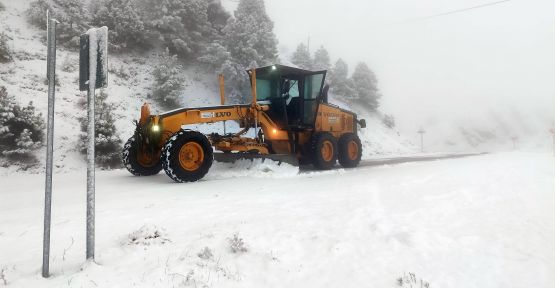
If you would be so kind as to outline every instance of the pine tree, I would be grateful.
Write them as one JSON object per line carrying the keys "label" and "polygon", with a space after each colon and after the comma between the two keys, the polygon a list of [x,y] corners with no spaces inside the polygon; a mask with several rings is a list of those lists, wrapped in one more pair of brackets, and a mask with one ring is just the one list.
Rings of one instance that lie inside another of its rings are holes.
{"label": "pine tree", "polygon": [[218,34],[223,35],[223,29],[227,23],[227,22],[231,16],[227,11],[221,4],[221,0],[211,0],[210,5],[209,3],[207,14],[208,20],[211,24],[212,28],[216,30]]}
{"label": "pine tree", "polygon": [[348,78],[348,66],[346,62],[341,59],[338,59],[333,68],[330,74],[330,88],[333,93],[341,97],[346,100],[351,101],[355,99],[357,95],[354,88],[354,84],[351,79]]}
{"label": "pine tree", "polygon": [[379,100],[381,96],[377,87],[377,79],[375,75],[364,62],[359,62],[356,67],[354,73],[353,71],[352,80],[354,84],[356,95],[355,99],[368,108],[372,111],[376,111],[379,106]]}
{"label": "pine tree", "polygon": [[153,93],[153,97],[163,108],[172,109],[179,107],[179,100],[185,79],[183,75],[183,67],[178,62],[176,55],[170,55],[168,49],[166,52],[160,56],[159,62],[154,69],[153,74],[155,80]]}
{"label": "pine tree", "polygon": [[[209,9],[216,10],[211,4],[218,6],[207,0],[189,0],[185,1],[181,0],[142,0],[147,2],[147,8],[152,12],[147,14],[148,22],[147,28],[157,34],[157,38],[162,41],[169,50],[172,55],[177,55],[180,57],[193,60],[202,55],[205,50],[207,45],[213,41],[215,37],[216,31],[209,19]],[[213,21],[219,21],[218,15]],[[152,11],[152,7],[157,7],[153,10]]]}
{"label": "pine tree", "polygon": [[[113,104],[107,102],[108,95],[103,89],[101,92],[96,95],[95,102],[95,162],[99,167],[111,169],[121,167],[121,140],[115,126],[114,112],[115,108]],[[85,155],[87,151],[87,117],[83,117],[78,119],[81,123],[81,130],[79,146],[80,152]]]}
{"label": "pine tree", "polygon": [[146,38],[145,27],[142,18],[138,11],[139,6],[136,0],[103,0],[98,2],[94,2],[92,10],[93,17],[91,22],[93,26],[107,26],[110,31],[110,35],[109,40],[113,47],[117,50],[136,47],[141,48],[146,48],[147,36]]}
{"label": "pine tree", "polygon": [[331,69],[330,58],[328,51],[322,46],[315,52],[314,56],[313,65],[313,69],[318,70],[329,70]]}
{"label": "pine tree", "polygon": [[234,14],[236,19],[230,21],[224,29],[226,36],[226,46],[235,62],[245,67],[270,65],[276,61],[278,52],[277,49],[277,40],[273,32],[273,22],[266,13],[263,0],[240,0],[237,9]]}
{"label": "pine tree", "polygon": [[300,43],[297,47],[295,52],[293,53],[291,58],[291,62],[296,65],[300,68],[305,69],[312,69],[313,63],[310,53],[307,47],[307,46],[302,43]]}
{"label": "pine tree", "polygon": [[245,71],[250,68],[273,64],[277,59],[277,40],[273,32],[273,23],[266,13],[263,0],[240,0],[237,9],[234,14],[235,18],[229,20],[223,31],[225,35],[223,43],[231,58],[223,63],[219,71],[227,78],[226,83],[231,83],[231,85],[226,85],[226,90],[230,100],[236,103],[245,103],[249,101],[250,93],[250,86],[248,77]]}
{"label": "pine tree", "polygon": [[0,33],[0,63],[4,63],[8,62],[12,60],[11,51],[11,50],[8,45],[8,41],[9,39],[7,35],[3,33]]}
{"label": "pine tree", "polygon": [[29,162],[35,160],[33,151],[41,147],[43,138],[44,121],[41,114],[37,114],[31,101],[26,107],[22,107],[18,104],[13,96],[9,96],[5,87],[0,87],[0,156],[6,157],[11,160],[18,161]]}

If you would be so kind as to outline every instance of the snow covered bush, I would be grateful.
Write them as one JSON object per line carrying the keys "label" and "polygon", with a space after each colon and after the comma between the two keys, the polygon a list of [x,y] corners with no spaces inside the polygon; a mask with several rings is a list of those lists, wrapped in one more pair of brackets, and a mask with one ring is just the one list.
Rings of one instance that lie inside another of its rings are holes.
{"label": "snow covered bush", "polygon": [[[107,101],[108,94],[101,90],[101,92],[96,95],[95,104],[95,158],[96,164],[100,167],[108,169],[118,168],[122,166],[121,161],[122,142],[116,130],[115,124],[114,113],[115,106]],[[87,116],[79,118],[81,130],[79,145],[79,149],[82,154],[86,155],[87,145]]]}
{"label": "snow covered bush", "polygon": [[87,1],[77,0],[35,0],[31,2],[27,11],[27,18],[30,23],[40,28],[46,29],[46,10],[50,12],[51,17],[57,19],[61,24],[57,26],[57,37],[60,44],[76,48],[78,46],[80,34],[87,30],[89,26],[90,14],[86,9]]}
{"label": "snow covered bush", "polygon": [[5,7],[3,3],[1,1],[0,3],[0,12],[5,10]]}
{"label": "snow covered bush", "polygon": [[0,63],[3,63],[8,62],[12,60],[11,50],[9,47],[8,41],[9,39],[7,35],[3,33],[0,33]]}
{"label": "snow covered bush", "polygon": [[0,86],[0,156],[11,161],[16,161],[23,163],[30,164],[36,160],[34,156],[33,152],[42,146],[43,136],[44,122],[40,113],[36,113],[35,108],[31,101],[26,107],[22,107],[16,102],[14,97],[8,95],[6,88]]}
{"label": "snow covered bush", "polygon": [[[61,69],[62,71],[70,73],[70,72],[74,72],[78,69],[76,61],[73,61],[73,59],[69,57],[69,55],[65,57],[61,64]],[[56,78],[56,83],[58,80],[58,78]],[[59,83],[55,84],[59,86]]]}
{"label": "snow covered bush", "polygon": [[241,239],[237,233],[230,238],[228,238],[229,247],[231,252],[234,253],[243,253],[248,251],[248,250],[245,246],[245,244],[242,238]]}
{"label": "snow covered bush", "polygon": [[183,75],[183,67],[178,62],[176,55],[170,56],[168,50],[164,54],[160,55],[159,62],[155,67],[153,72],[154,80],[153,97],[163,108],[172,109],[178,107],[180,102],[179,99],[184,86],[185,77]]}
{"label": "snow covered bush", "polygon": [[208,260],[213,258],[213,254],[210,248],[208,247],[204,247],[197,255],[198,257],[205,260]]}
{"label": "snow covered bush", "polygon": [[417,278],[415,273],[408,272],[410,273],[406,273],[402,276],[397,279],[397,283],[400,287],[415,288],[429,288],[430,286],[429,282],[425,281],[421,278]]}
{"label": "snow covered bush", "polygon": [[128,235],[128,236],[124,242],[124,244],[131,245],[139,245],[144,246],[159,245],[164,244],[171,241],[167,238],[167,234],[164,228],[161,228],[154,225],[144,225],[144,226]]}

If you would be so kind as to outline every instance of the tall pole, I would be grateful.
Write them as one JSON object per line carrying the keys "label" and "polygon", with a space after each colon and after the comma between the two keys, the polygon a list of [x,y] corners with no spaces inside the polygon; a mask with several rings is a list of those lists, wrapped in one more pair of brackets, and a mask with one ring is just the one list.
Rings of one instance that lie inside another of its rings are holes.
{"label": "tall pole", "polygon": [[86,229],[86,259],[94,261],[94,248],[95,244],[94,240],[95,228],[95,143],[95,118],[95,97],[97,66],[97,55],[98,49],[96,29],[91,29],[89,32],[89,84],[87,98],[87,115],[88,113],[87,138],[87,195],[86,200],[87,204]]}
{"label": "tall pole", "polygon": [[420,135],[421,145],[420,144],[421,148],[421,153],[425,152],[424,151],[424,144],[423,135],[427,132],[422,128],[421,128],[417,131]]}
{"label": "tall pole", "polygon": [[553,151],[555,157],[555,128],[552,128],[550,131],[552,135],[553,141]]}
{"label": "tall pole", "polygon": [[47,20],[48,26],[47,39],[47,68],[48,86],[48,105],[47,128],[47,141],[46,164],[45,195],[44,220],[43,243],[43,252],[42,275],[44,278],[49,277],[50,236],[51,218],[52,186],[53,155],[54,125],[54,112],[55,90],[55,86],[56,48],[56,29],[57,21],[54,19],[49,19],[48,12],[47,13]]}

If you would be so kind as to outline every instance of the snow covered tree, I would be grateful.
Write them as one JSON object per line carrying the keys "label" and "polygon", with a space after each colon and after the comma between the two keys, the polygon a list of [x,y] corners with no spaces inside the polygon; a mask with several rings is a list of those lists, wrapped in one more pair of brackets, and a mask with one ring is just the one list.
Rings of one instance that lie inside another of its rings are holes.
{"label": "snow covered tree", "polygon": [[1,1],[0,3],[0,12],[5,10],[5,7],[3,3]]}
{"label": "snow covered tree", "polygon": [[86,8],[86,1],[78,0],[36,0],[31,2],[28,10],[27,11],[27,16],[30,23],[35,25],[42,29],[46,29],[46,11],[49,10],[52,17],[60,21],[63,25],[57,25],[58,39],[61,44],[65,44],[74,47],[78,47],[79,36],[87,28],[90,19],[89,14]]}
{"label": "snow covered tree", "polygon": [[34,25],[40,27],[38,28],[46,29],[47,25],[46,20],[46,12],[47,10],[54,14],[58,12],[54,10],[54,4],[52,0],[36,0],[31,2],[27,11],[27,17],[29,22]]}
{"label": "snow covered tree", "polygon": [[[107,102],[108,94],[103,90],[96,94],[95,103],[95,161],[98,166],[103,168],[112,169],[121,167],[121,144],[122,142],[117,131],[114,123],[115,121],[114,112],[115,108],[113,104]],[[81,131],[79,145],[79,149],[82,154],[86,155],[87,147],[87,128],[88,120],[85,116],[79,119],[81,126]],[[82,103],[86,105],[86,101]]]}
{"label": "snow covered tree", "polygon": [[240,0],[237,9],[234,14],[235,18],[229,20],[223,31],[225,35],[223,45],[229,53],[231,58],[223,63],[219,70],[227,78],[226,83],[231,83],[231,85],[226,85],[226,90],[231,101],[242,103],[248,102],[250,95],[250,87],[248,77],[245,71],[249,68],[273,64],[277,59],[277,40],[273,32],[273,23],[266,13],[263,0]]}
{"label": "snow covered tree", "polygon": [[94,26],[108,26],[110,33],[109,40],[112,48],[119,50],[136,47],[145,48],[147,40],[144,23],[141,16],[138,11],[138,0],[103,0],[98,2],[93,2],[92,11],[93,16],[91,24]]}
{"label": "snow covered tree", "polygon": [[394,116],[393,115],[385,114],[383,117],[382,122],[385,126],[391,129],[393,129],[395,126],[396,125]]}
{"label": "snow covered tree", "polygon": [[9,49],[8,41],[9,39],[7,35],[3,33],[0,33],[0,63],[10,62],[12,59],[11,53],[12,54],[10,47]]}
{"label": "snow covered tree", "polygon": [[[213,13],[216,8],[210,5],[218,5],[210,0],[189,0],[185,1],[181,0],[142,0],[147,2],[148,8],[152,10],[146,17],[148,20],[148,28],[157,34],[158,41],[161,40],[171,53],[187,59],[195,59],[205,50],[207,45],[214,39],[215,30],[209,20],[209,8]],[[151,7],[156,7],[153,11]],[[210,15],[217,18],[219,16]]]}
{"label": "snow covered tree", "polygon": [[212,28],[216,30],[219,34],[222,34],[223,30],[227,23],[227,22],[231,16],[221,4],[221,0],[209,0],[211,1],[208,7],[207,16],[208,16],[208,20],[212,26]]}
{"label": "snow covered tree", "polygon": [[178,62],[176,55],[170,55],[168,49],[166,52],[160,56],[159,62],[155,67],[153,74],[155,80],[153,92],[153,97],[163,108],[173,109],[179,106],[180,93],[184,87],[185,78],[183,75],[183,67]]}
{"label": "snow covered tree", "polygon": [[42,145],[44,124],[41,114],[37,114],[31,101],[26,107],[21,107],[15,100],[14,96],[9,96],[5,87],[0,87],[0,156],[16,161],[29,162],[35,159],[32,151],[38,149]]}
{"label": "snow covered tree", "polygon": [[331,69],[330,58],[328,51],[322,46],[315,52],[313,62],[313,69],[318,70],[329,70]]}
{"label": "snow covered tree", "polygon": [[360,103],[365,106],[372,111],[376,111],[379,106],[379,100],[381,96],[377,87],[377,79],[375,75],[364,62],[359,62],[356,67],[353,73],[352,78],[356,94],[355,99]]}
{"label": "snow covered tree", "polygon": [[312,69],[313,63],[313,61],[310,53],[307,46],[305,44],[301,43],[297,46],[297,47],[295,52],[293,53],[291,58],[291,62],[300,68],[305,69]]}
{"label": "snow covered tree", "polygon": [[240,0],[237,9],[234,14],[236,19],[230,20],[224,29],[226,45],[225,45],[236,63],[240,64],[244,67],[269,65],[274,63],[277,58],[277,40],[273,32],[273,22],[266,13],[263,0]]}
{"label": "snow covered tree", "polygon": [[354,84],[352,80],[348,78],[348,66],[346,62],[339,58],[331,71],[329,79],[330,81],[330,88],[332,92],[336,95],[341,96],[343,99],[351,101],[356,97],[356,93],[354,88]]}
{"label": "snow covered tree", "polygon": [[207,64],[208,68],[215,71],[222,67],[222,63],[231,60],[231,55],[223,45],[217,42],[212,42],[207,48],[206,53],[202,56],[198,58],[199,62],[202,63]]}

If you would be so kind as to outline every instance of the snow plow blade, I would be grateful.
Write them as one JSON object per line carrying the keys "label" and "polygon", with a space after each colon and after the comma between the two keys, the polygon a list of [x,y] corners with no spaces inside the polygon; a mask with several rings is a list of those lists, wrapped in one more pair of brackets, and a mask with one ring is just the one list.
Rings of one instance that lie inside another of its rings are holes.
{"label": "snow plow blade", "polygon": [[248,159],[246,160],[263,159],[269,159],[278,162],[279,164],[283,163],[287,163],[294,166],[299,166],[299,162],[297,158],[291,155],[287,154],[272,154],[264,155],[260,154],[240,153],[214,153],[214,160],[220,162],[229,163],[233,163],[239,160]]}

